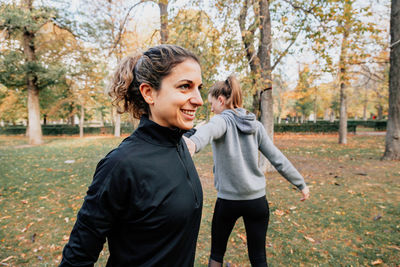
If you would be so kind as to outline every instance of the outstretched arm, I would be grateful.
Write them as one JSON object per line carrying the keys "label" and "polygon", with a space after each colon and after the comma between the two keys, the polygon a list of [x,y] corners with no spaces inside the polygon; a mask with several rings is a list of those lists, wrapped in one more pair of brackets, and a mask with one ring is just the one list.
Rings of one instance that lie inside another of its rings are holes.
{"label": "outstretched arm", "polygon": [[190,139],[195,145],[195,152],[197,153],[213,140],[217,139],[221,137],[225,134],[227,127],[227,125],[225,119],[221,117],[223,116],[216,115],[207,123],[204,125],[198,128],[195,134],[190,137]]}
{"label": "outstretched arm", "polygon": [[261,124],[258,134],[259,142],[259,149],[263,154],[271,163],[281,175],[300,190],[303,196],[301,200],[303,201],[309,198],[309,189],[306,184],[302,175],[298,171],[286,157],[272,142],[266,133],[264,128]]}

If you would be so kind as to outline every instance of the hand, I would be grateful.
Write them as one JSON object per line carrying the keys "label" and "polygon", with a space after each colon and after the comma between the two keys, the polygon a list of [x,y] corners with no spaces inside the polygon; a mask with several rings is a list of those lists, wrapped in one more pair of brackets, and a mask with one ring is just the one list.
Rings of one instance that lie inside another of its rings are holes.
{"label": "hand", "polygon": [[185,141],[190,154],[192,156],[194,155],[196,148],[196,146],[194,142],[188,138],[184,136],[183,135],[184,141]]}
{"label": "hand", "polygon": [[308,186],[305,186],[301,191],[301,192],[303,196],[301,199],[301,201],[304,201],[310,197],[309,189]]}

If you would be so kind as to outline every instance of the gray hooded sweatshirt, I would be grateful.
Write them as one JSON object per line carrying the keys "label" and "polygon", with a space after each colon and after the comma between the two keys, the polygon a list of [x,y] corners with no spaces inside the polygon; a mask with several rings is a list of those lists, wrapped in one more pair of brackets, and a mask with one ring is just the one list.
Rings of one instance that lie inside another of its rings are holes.
{"label": "gray hooded sweatshirt", "polygon": [[230,200],[246,200],[255,199],[264,196],[266,193],[265,189],[266,185],[264,174],[258,166],[258,150],[272,163],[279,173],[300,190],[306,186],[303,178],[291,163],[272,142],[266,133],[265,129],[261,123],[256,119],[255,115],[241,108],[236,108],[235,110],[229,109],[225,110],[220,114],[216,115],[206,124],[198,128],[195,134],[189,138],[196,144],[196,153],[206,146],[210,141],[212,145],[214,166],[214,181],[218,194],[219,198]]}

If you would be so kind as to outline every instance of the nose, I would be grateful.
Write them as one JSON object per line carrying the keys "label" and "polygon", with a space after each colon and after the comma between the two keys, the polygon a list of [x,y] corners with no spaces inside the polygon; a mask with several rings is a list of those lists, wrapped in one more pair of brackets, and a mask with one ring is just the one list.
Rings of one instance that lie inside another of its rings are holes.
{"label": "nose", "polygon": [[203,105],[203,101],[199,90],[196,89],[195,91],[194,89],[192,95],[190,99],[190,103],[196,106],[200,106]]}

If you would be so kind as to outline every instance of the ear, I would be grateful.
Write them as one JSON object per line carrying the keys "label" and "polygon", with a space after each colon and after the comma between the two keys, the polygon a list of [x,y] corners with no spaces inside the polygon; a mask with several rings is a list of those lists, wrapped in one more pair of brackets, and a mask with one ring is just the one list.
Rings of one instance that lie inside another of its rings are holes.
{"label": "ear", "polygon": [[140,92],[147,104],[151,105],[154,104],[153,93],[154,93],[154,89],[150,85],[146,83],[142,83],[139,88]]}
{"label": "ear", "polygon": [[217,100],[218,100],[220,104],[224,106],[225,104],[225,100],[226,100],[224,96],[220,95],[221,96],[218,96]]}

